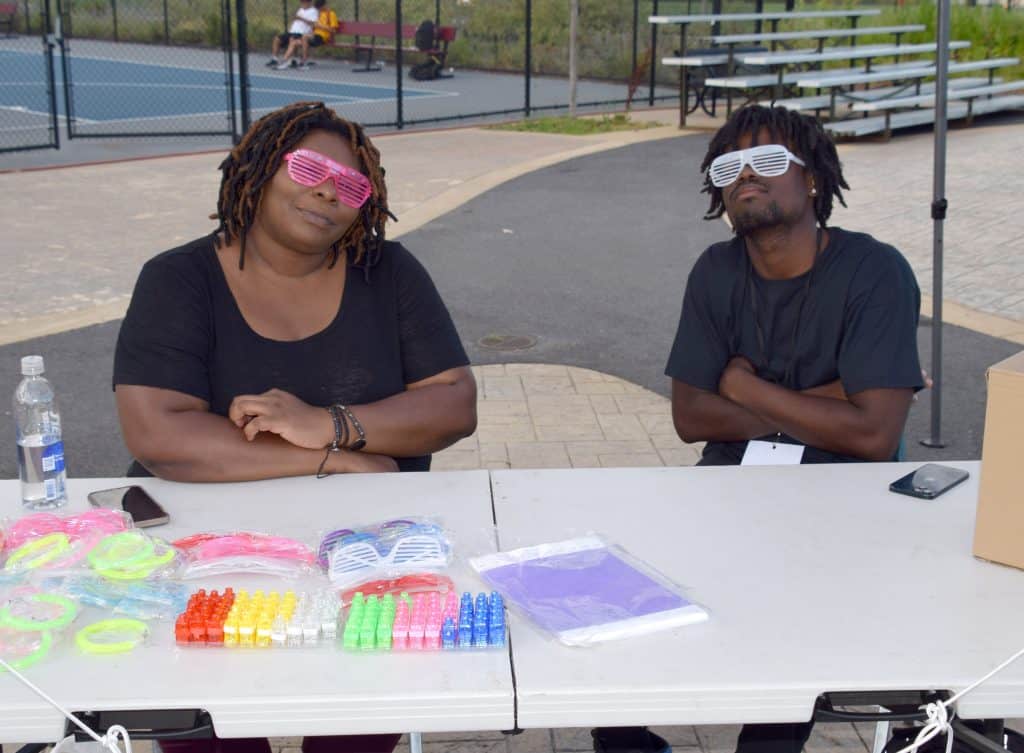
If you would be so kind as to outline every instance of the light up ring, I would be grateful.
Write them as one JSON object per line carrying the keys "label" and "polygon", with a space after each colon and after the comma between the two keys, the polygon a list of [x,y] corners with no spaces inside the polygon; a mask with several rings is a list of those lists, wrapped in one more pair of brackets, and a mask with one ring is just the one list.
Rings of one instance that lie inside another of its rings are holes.
{"label": "light up ring", "polygon": [[70,549],[70,541],[65,533],[56,532],[40,537],[23,544],[11,553],[6,562],[4,569],[9,571],[35,569],[54,561]]}
{"label": "light up ring", "polygon": [[154,542],[144,534],[133,530],[129,530],[112,534],[101,540],[88,554],[88,561],[97,571],[118,569],[133,568],[143,561],[151,557],[154,552]]}
{"label": "light up ring", "polygon": [[[26,631],[8,627],[0,627],[0,655],[8,664],[16,669],[22,669],[38,662],[48,654],[53,644],[52,634],[48,631]],[[0,666],[0,673],[7,671]]]}
{"label": "light up ring", "polygon": [[63,520],[54,514],[41,512],[28,515],[14,522],[8,530],[8,547],[17,548],[28,541],[51,533],[64,532]]}
{"label": "light up ring", "polygon": [[87,626],[77,632],[75,638],[76,646],[85,653],[104,655],[109,654],[124,653],[132,650],[142,642],[148,634],[148,627],[145,623],[134,619],[120,618],[102,620]]}
{"label": "light up ring", "polygon": [[[37,593],[13,599],[0,610],[0,627],[7,627],[27,631],[38,631],[59,630],[70,624],[78,614],[78,608],[71,599],[57,594]],[[54,616],[49,616],[43,619],[36,619],[32,616],[26,616],[18,612],[38,613],[41,605],[48,605],[41,608],[46,612],[53,613],[52,607],[59,607],[60,611]]]}
{"label": "light up ring", "polygon": [[108,579],[115,580],[139,580],[144,579],[153,573],[158,568],[172,561],[176,553],[174,548],[159,540],[156,543],[163,551],[154,546],[154,554],[145,559],[126,567],[97,569],[98,574]]}

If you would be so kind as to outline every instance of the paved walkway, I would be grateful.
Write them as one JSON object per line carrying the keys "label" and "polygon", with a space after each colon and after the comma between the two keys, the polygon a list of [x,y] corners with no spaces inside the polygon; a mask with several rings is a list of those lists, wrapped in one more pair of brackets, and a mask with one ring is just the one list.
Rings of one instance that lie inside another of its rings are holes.
{"label": "paved walkway", "polygon": [[[0,226],[5,230],[0,252],[0,294],[6,305],[0,316],[0,345],[120,318],[140,265],[154,253],[213,229],[209,220],[219,179],[217,153],[48,170],[0,173]],[[607,374],[571,366],[509,363],[474,367],[480,388],[479,427],[476,435],[435,456],[436,469],[688,465],[696,461],[699,447],[685,445],[673,434],[668,399]],[[1024,257],[1018,250],[1024,227],[1015,180],[1006,156],[1024,152],[1024,125],[1003,123],[950,132],[948,186],[951,210],[947,231],[947,320],[1024,344]],[[646,131],[587,137],[510,133],[475,128],[377,137],[387,167],[392,206],[402,220],[390,233],[397,238],[507,180],[549,164],[639,141],[679,136],[674,125]],[[841,223],[851,228],[884,226],[914,266],[924,291],[930,290],[931,224],[928,218],[931,184],[931,135],[901,136],[891,142],[841,146],[847,177],[855,187]],[[427,753],[591,751],[587,730],[532,730],[513,737],[496,734],[427,736]],[[737,727],[674,727],[658,729],[678,750],[711,753],[732,750]],[[821,725],[809,743],[809,751],[868,750],[871,726]],[[297,751],[297,739],[274,740],[277,750]],[[674,123],[674,111],[644,115]],[[691,132],[701,139],[699,128],[717,125],[697,119]]]}
{"label": "paved walkway", "polygon": [[686,445],[676,436],[672,423],[669,399],[613,376],[586,369],[567,366],[511,363],[474,367],[479,389],[478,430],[474,435],[435,455],[432,467],[437,470],[472,469],[661,466],[693,465],[699,458],[701,445]]}

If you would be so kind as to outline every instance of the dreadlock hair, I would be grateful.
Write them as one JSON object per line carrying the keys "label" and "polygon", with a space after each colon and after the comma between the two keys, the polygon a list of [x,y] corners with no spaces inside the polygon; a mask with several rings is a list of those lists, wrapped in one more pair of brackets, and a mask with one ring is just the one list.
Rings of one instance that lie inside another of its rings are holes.
{"label": "dreadlock hair", "polygon": [[270,113],[255,122],[220,166],[222,178],[217,207],[218,242],[238,239],[240,243],[239,268],[244,269],[246,237],[259,211],[264,188],[280,168],[285,154],[291,151],[310,131],[323,130],[338,134],[347,142],[358,160],[360,170],[371,182],[371,196],[361,208],[357,218],[332,248],[333,257],[328,268],[334,268],[342,249],[353,251],[350,263],[362,268],[368,280],[370,268],[378,263],[384,238],[386,218],[396,219],[387,207],[387,191],[379,154],[359,124],[341,118],[321,102],[297,102]]}
{"label": "dreadlock hair", "polygon": [[833,196],[846,206],[841,189],[848,189],[834,142],[816,118],[783,108],[752,105],[738,109],[712,138],[700,168],[704,175],[703,192],[710,195],[710,206],[703,219],[718,219],[725,211],[721,189],[714,187],[707,172],[713,160],[722,154],[736,149],[742,136],[749,135],[755,142],[760,131],[766,129],[774,142],[785,145],[806,163],[804,168],[813,175],[817,194],[813,199],[815,215],[820,226],[825,227],[833,208]]}

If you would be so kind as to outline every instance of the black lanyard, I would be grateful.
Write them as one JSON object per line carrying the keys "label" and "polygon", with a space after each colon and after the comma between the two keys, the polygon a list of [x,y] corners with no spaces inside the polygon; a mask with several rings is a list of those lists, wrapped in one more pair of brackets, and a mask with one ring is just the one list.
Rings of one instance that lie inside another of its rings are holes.
{"label": "black lanyard", "polygon": [[[797,346],[802,313],[806,302],[820,252],[823,232],[819,226],[816,233],[815,251],[811,267],[807,274],[797,310],[792,336],[792,348],[789,360],[781,383],[783,387],[794,388],[791,381],[794,376],[797,359]],[[764,332],[761,323],[756,281],[749,251],[747,251],[747,275],[746,286],[750,291],[751,303],[761,362],[760,371],[762,375],[768,376],[769,371],[769,364],[766,352],[766,344]]]}

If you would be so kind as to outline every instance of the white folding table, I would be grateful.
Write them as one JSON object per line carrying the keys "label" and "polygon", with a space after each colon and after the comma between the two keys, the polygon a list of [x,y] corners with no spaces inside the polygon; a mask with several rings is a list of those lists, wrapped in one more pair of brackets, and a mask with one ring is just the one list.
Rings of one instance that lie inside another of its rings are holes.
{"label": "white folding table", "polygon": [[[495,510],[502,550],[596,532],[621,545],[678,583],[712,615],[706,623],[583,649],[565,647],[513,613],[512,621],[519,727],[710,724],[808,721],[819,694],[840,691],[960,690],[1024,646],[1024,572],[971,557],[979,463],[966,462],[971,479],[931,502],[888,492],[888,484],[920,464],[864,464],[781,467],[690,468],[493,471]],[[1024,715],[1024,665],[1021,661],[960,701],[958,715],[967,718],[1006,718]]]}
{"label": "white folding table", "polygon": [[[173,623],[153,622],[147,643],[131,653],[117,656],[81,656],[67,635],[50,658],[25,670],[26,675],[70,710],[204,709],[210,713],[216,733],[223,737],[278,736],[511,729],[514,725],[514,697],[508,650],[355,655],[333,646],[310,649],[242,649],[177,647],[173,639]],[[232,484],[182,484],[152,479],[136,479],[170,512],[171,524],[149,531],[170,539],[198,531],[250,530],[298,538],[315,547],[321,532],[414,515],[433,515],[453,531],[456,550],[487,551],[495,548],[488,472],[471,472],[333,476],[326,479],[303,478]],[[51,742],[63,738],[64,718],[15,679],[0,672],[0,741]],[[86,492],[126,484],[122,479],[71,479],[69,511],[87,510]],[[196,588],[229,585],[282,591],[289,587],[287,580],[224,576],[219,582],[194,581]],[[21,516],[17,481],[0,481],[0,518]],[[457,587],[475,592],[484,586],[466,566],[457,563],[451,573]],[[83,615],[72,628],[84,625]]]}

